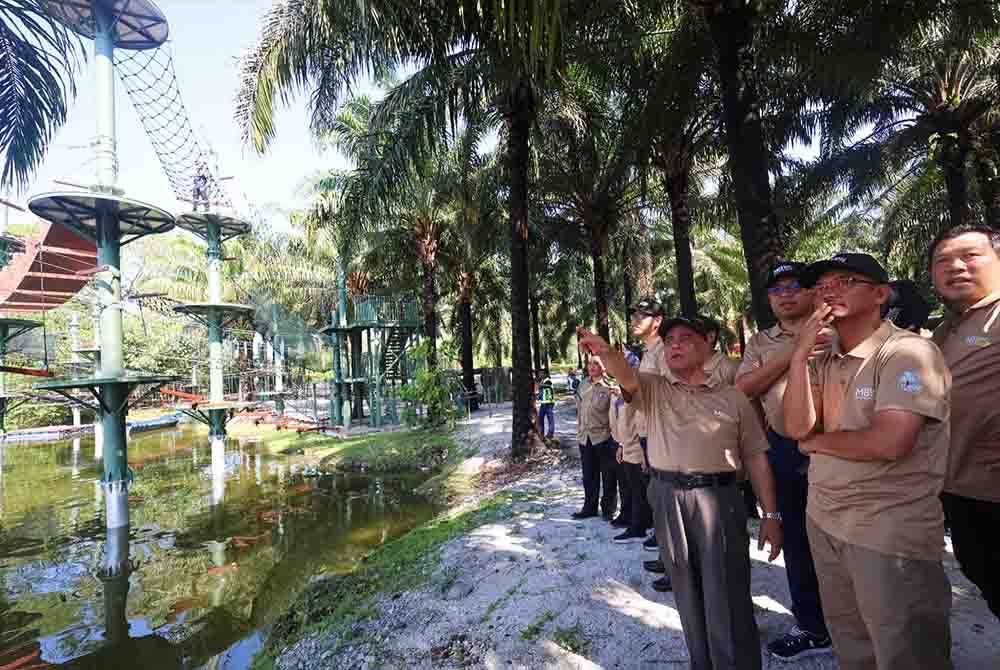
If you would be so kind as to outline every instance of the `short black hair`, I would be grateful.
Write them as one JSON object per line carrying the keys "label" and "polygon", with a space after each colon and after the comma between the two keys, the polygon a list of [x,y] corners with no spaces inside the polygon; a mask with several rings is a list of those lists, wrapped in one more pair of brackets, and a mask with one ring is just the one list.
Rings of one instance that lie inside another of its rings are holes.
{"label": "short black hair", "polygon": [[933,264],[933,259],[936,249],[942,242],[953,239],[965,234],[976,233],[985,235],[988,239],[995,253],[1000,257],[1000,231],[987,225],[981,224],[960,224],[947,229],[939,233],[931,243],[928,249],[927,256],[928,268]]}

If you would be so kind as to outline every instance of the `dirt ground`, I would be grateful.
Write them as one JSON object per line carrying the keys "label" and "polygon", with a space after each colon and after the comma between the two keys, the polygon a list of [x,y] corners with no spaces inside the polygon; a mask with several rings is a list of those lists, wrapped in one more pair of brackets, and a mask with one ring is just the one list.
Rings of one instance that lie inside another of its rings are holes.
{"label": "dirt ground", "polygon": [[[378,616],[354,631],[350,642],[341,643],[331,635],[308,638],[281,654],[280,668],[501,668],[552,669],[619,668],[654,669],[687,667],[687,653],[673,595],[656,593],[649,585],[655,576],[643,570],[641,562],[656,557],[638,544],[616,545],[610,539],[619,531],[600,519],[576,521],[569,516],[583,504],[576,448],[569,448],[562,463],[512,485],[520,493],[511,518],[481,527],[446,544],[432,581],[416,590],[380,600],[376,605]],[[987,670],[1000,666],[1000,626],[977,591],[962,575],[949,551],[946,568],[953,585],[953,650],[956,670]],[[751,540],[752,590],[763,645],[793,625],[782,558],[770,565]],[[509,416],[496,411],[493,418],[481,413],[462,429],[460,438],[482,445],[479,466],[497,456],[509,435]],[[822,656],[788,664],[764,657],[764,667],[824,670],[838,668],[833,656]],[[575,421],[571,407],[563,405],[558,412],[559,433],[568,445],[574,443]]]}

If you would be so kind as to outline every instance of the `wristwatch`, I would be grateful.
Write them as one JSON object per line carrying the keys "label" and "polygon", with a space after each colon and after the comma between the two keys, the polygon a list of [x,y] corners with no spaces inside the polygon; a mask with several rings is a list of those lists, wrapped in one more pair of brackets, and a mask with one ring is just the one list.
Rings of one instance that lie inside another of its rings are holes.
{"label": "wristwatch", "polygon": [[780,512],[764,512],[761,519],[773,519],[781,523],[782,521],[782,516]]}

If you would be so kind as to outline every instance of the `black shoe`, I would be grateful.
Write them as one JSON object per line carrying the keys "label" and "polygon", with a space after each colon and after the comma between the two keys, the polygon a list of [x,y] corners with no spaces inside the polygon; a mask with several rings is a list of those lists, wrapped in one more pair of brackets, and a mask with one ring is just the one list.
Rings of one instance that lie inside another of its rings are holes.
{"label": "black shoe", "polygon": [[652,588],[658,592],[668,592],[672,591],[672,586],[670,578],[668,576],[664,576],[652,582]]}
{"label": "black shoe", "polygon": [[618,544],[625,544],[642,541],[646,537],[642,534],[636,533],[630,530],[626,530],[626,531],[614,537],[612,541]]}
{"label": "black shoe", "polygon": [[611,522],[611,526],[618,528],[627,528],[631,525],[629,521],[624,519],[620,515]]}
{"label": "black shoe", "polygon": [[794,625],[791,630],[784,636],[775,640],[768,644],[767,648],[770,655],[780,661],[786,662],[817,655],[832,653],[832,643],[829,636],[818,636],[803,630]]}
{"label": "black shoe", "polygon": [[650,536],[647,540],[643,542],[643,548],[647,550],[654,551],[658,551],[658,545],[655,534]]}
{"label": "black shoe", "polygon": [[597,512],[591,512],[584,510],[571,514],[572,518],[578,520],[596,517],[598,516]]}
{"label": "black shoe", "polygon": [[646,571],[657,574],[666,574],[665,566],[661,560],[653,560],[649,561],[644,561],[643,566]]}

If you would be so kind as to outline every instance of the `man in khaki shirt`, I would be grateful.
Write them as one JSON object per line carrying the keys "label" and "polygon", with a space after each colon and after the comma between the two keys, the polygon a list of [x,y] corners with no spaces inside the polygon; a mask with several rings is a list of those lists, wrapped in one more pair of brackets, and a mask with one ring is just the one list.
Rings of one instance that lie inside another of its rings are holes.
{"label": "man in khaki shirt", "polygon": [[[807,529],[820,586],[823,608],[841,670],[947,670],[951,669],[949,617],[951,593],[942,565],[944,530],[940,495],[947,465],[950,376],[939,349],[931,342],[881,319],[880,311],[889,294],[887,273],[873,257],[863,254],[841,254],[808,267],[802,283],[813,288],[820,305],[798,331],[783,402],[785,429],[790,438],[800,440],[800,449],[810,455]],[[831,323],[838,338],[831,352],[817,354],[818,334]],[[814,374],[808,362],[816,355]]]}
{"label": "man in khaki shirt", "polygon": [[806,512],[809,458],[800,452],[797,443],[786,436],[782,410],[782,402],[797,331],[813,312],[813,292],[800,284],[805,264],[783,261],[771,267],[766,284],[770,306],[778,321],[773,327],[757,332],[748,343],[735,385],[749,397],[759,399],[763,407],[769,445],[768,458],[774,472],[779,510],[782,515],[784,535],[784,560],[795,625],[787,634],[772,641],[768,646],[769,653],[780,660],[788,661],[830,651],[832,646],[823,614],[818,583],[806,529]]}
{"label": "man in khaki shirt", "polygon": [[658,520],[656,528],[670,570],[692,670],[760,670],[761,664],[760,644],[750,593],[750,564],[745,510],[737,484],[743,471],[748,473],[765,510],[758,546],[771,545],[770,560],[776,559],[781,547],[780,515],[776,511],[773,477],[765,454],[768,445],[753,406],[736,388],[710,384],[703,367],[710,354],[706,323],[696,319],[676,318],[664,322],[662,329],[666,361],[675,379],[633,371],[620,353],[612,351],[602,338],[579,329],[580,346],[602,355],[608,369],[648,419],[648,455],[652,476],[648,493]]}
{"label": "man in khaki shirt", "polygon": [[950,457],[942,500],[955,554],[966,576],[980,588],[992,612],[1000,618],[1000,491],[1000,232],[984,226],[960,226],[943,233],[930,247],[931,272],[936,290],[949,309],[945,318],[934,334],[934,340],[940,347],[953,376]]}

